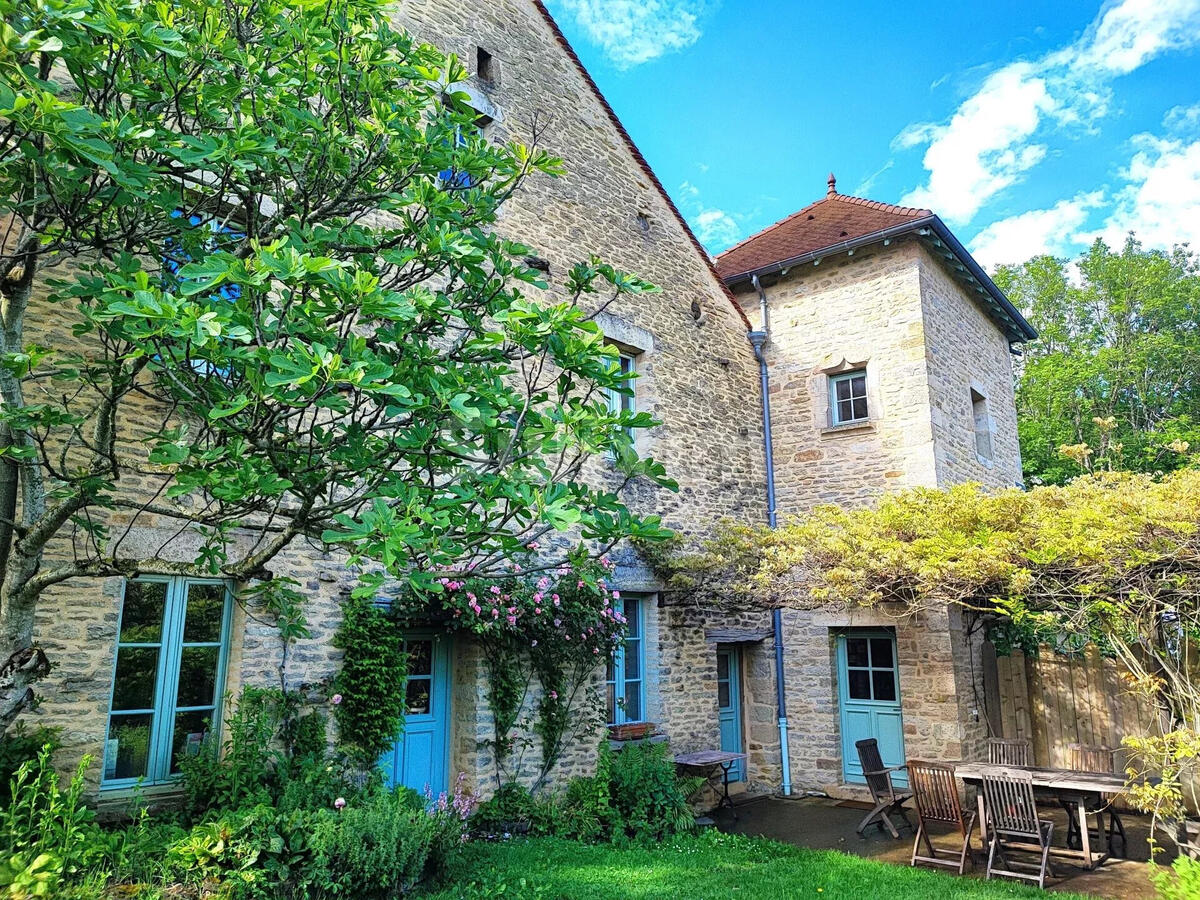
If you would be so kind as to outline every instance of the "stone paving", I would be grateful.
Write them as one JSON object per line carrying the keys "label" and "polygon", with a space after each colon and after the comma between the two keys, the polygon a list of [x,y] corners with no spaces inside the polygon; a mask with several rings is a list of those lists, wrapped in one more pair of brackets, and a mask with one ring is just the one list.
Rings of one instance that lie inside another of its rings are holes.
{"label": "stone paving", "polygon": [[[871,826],[862,838],[854,832],[869,805],[820,798],[786,799],[772,797],[746,800],[738,804],[736,823],[728,811],[722,811],[715,820],[722,831],[766,837],[812,849],[832,849],[895,864],[909,865],[914,834],[902,827],[899,840],[892,839],[888,833]],[[1155,896],[1149,879],[1147,819],[1131,815],[1122,815],[1130,841],[1130,858],[1109,860],[1095,871],[1087,872],[1060,862],[1056,863],[1057,877],[1048,883],[1048,889],[1073,892],[1117,900],[1141,900]],[[975,849],[975,867],[968,869],[968,877],[982,877],[984,867],[977,830],[971,844]],[[1063,843],[1057,835],[1066,833],[1065,817],[1061,811],[1045,809],[1042,814],[1055,821],[1055,843]],[[935,845],[946,846],[946,842],[935,838]]]}

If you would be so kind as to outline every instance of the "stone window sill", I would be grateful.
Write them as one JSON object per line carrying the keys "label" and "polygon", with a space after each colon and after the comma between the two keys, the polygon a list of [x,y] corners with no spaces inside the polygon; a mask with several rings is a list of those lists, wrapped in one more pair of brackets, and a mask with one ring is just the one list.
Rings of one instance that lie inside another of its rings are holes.
{"label": "stone window sill", "polygon": [[978,454],[976,454],[977,462],[989,470],[993,469],[995,464],[993,460]]}
{"label": "stone window sill", "polygon": [[821,436],[831,436],[849,433],[872,432],[876,431],[876,424],[872,421],[869,420],[860,422],[854,422],[821,428]]}

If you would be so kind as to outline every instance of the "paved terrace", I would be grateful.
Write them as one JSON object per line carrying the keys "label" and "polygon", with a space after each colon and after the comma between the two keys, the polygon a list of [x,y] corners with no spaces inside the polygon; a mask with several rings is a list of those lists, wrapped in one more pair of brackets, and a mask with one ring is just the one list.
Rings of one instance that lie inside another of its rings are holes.
{"label": "paved terrace", "polygon": [[[788,799],[758,798],[739,801],[736,810],[739,819],[735,822],[728,811],[720,811],[715,817],[721,831],[760,836],[813,849],[831,849],[900,865],[909,865],[914,834],[902,827],[899,841],[871,825],[863,838],[854,832],[870,804],[821,798]],[[1095,871],[1087,872],[1060,861],[1055,863],[1056,877],[1047,882],[1048,889],[1074,892],[1119,900],[1142,900],[1155,895],[1149,879],[1148,819],[1125,813],[1122,817],[1130,842],[1129,859],[1110,859]],[[1055,821],[1055,843],[1061,844],[1066,833],[1066,820],[1062,810],[1040,809],[1041,816]],[[968,868],[968,877],[982,877],[984,868],[977,829],[972,840],[976,861],[975,869]],[[949,846],[952,841],[938,840],[935,830],[935,846]],[[908,816],[916,826],[915,812]]]}

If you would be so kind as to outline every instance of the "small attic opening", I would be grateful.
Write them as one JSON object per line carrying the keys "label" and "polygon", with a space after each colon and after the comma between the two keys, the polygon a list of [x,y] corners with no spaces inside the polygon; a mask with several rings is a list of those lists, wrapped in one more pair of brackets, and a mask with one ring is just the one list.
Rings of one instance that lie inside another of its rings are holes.
{"label": "small attic opening", "polygon": [[490,85],[497,83],[498,66],[493,56],[489,51],[482,47],[476,47],[476,74],[480,81]]}

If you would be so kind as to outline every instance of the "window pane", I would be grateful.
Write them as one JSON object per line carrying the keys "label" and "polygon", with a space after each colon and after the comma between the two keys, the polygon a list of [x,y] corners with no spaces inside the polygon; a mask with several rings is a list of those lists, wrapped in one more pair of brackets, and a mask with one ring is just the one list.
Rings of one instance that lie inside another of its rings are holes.
{"label": "window pane", "polygon": [[894,672],[890,670],[875,670],[871,673],[874,687],[874,699],[878,701],[896,701],[895,678]]}
{"label": "window pane", "polygon": [[729,657],[726,653],[717,654],[717,678],[720,680],[727,680],[729,677]]}
{"label": "window pane", "polygon": [[407,648],[408,658],[408,674],[417,676],[432,675],[432,640],[417,640],[408,642]]}
{"label": "window pane", "polygon": [[406,713],[412,715],[430,714],[431,705],[430,696],[431,681],[427,679],[410,679],[406,686]]}
{"label": "window pane", "polygon": [[226,592],[225,586],[220,584],[191,584],[188,588],[188,595],[183,639],[185,643],[214,642],[220,641],[225,604]]}
{"label": "window pane", "polygon": [[617,654],[615,651],[609,658],[606,665],[606,681],[611,682],[615,681],[615,658]]}
{"label": "window pane", "polygon": [[198,753],[208,732],[208,728],[214,712],[210,709],[178,713],[175,718],[170,771],[173,774],[180,771],[179,760],[185,756],[190,756]]}
{"label": "window pane", "polygon": [[112,709],[116,711],[123,710],[150,709],[155,706],[155,690],[159,653],[159,648],[124,647],[119,649],[113,691]]}
{"label": "window pane", "polygon": [[640,697],[641,686],[640,682],[627,682],[625,686],[625,702],[624,711],[626,721],[633,722],[638,722],[642,720],[641,703],[641,695]]}
{"label": "window pane", "polygon": [[615,684],[610,682],[607,686],[606,699],[607,721],[610,725],[617,722],[617,706],[616,699]]}
{"label": "window pane", "polygon": [[854,416],[853,409],[853,402],[849,400],[839,401],[837,405],[837,422],[847,422],[853,420]]}
{"label": "window pane", "polygon": [[892,647],[892,641],[887,638],[875,638],[870,640],[871,665],[876,668],[893,668]]}
{"label": "window pane", "polygon": [[866,397],[865,375],[859,375],[847,380],[850,387],[850,396],[854,398]]}
{"label": "window pane", "polygon": [[836,397],[838,401],[843,401],[851,399],[851,384],[849,379],[841,379],[835,383]]}
{"label": "window pane", "polygon": [[848,695],[850,699],[861,700],[870,700],[871,696],[869,672],[865,670],[849,670],[848,675]]}
{"label": "window pane", "polygon": [[640,605],[637,599],[626,598],[624,601],[624,614],[628,620],[627,629],[627,638],[636,638],[640,636],[642,624],[640,614]]}
{"label": "window pane", "polygon": [[177,707],[210,706],[214,704],[220,647],[184,647],[181,652]]}
{"label": "window pane", "polygon": [[166,582],[149,582],[131,581],[126,584],[122,610],[120,642],[125,643],[157,643],[160,639],[167,589]]}
{"label": "window pane", "polygon": [[720,709],[728,709],[731,707],[730,696],[730,685],[728,681],[718,681],[718,700]]}
{"label": "window pane", "polygon": [[113,715],[110,720],[108,740],[105,750],[104,775],[105,779],[115,779],[144,777],[147,773],[150,734],[153,718],[152,714]]}
{"label": "window pane", "polygon": [[624,658],[625,676],[626,680],[641,678],[640,641],[626,641]]}
{"label": "window pane", "polygon": [[867,639],[851,637],[846,639],[846,645],[847,663],[851,666],[865,667],[869,665],[868,654],[868,646]]}
{"label": "window pane", "polygon": [[858,420],[868,418],[867,402],[865,398],[857,398],[853,401],[852,408],[852,418]]}

